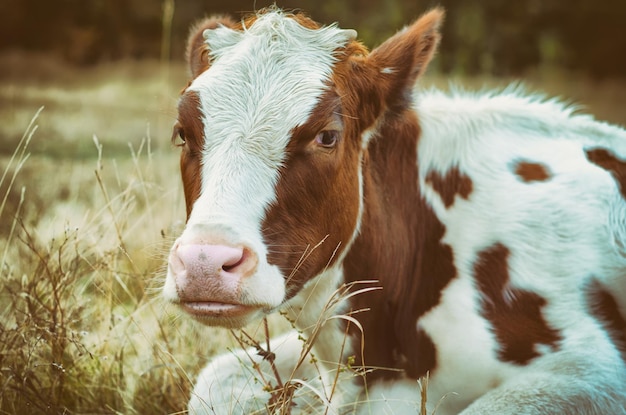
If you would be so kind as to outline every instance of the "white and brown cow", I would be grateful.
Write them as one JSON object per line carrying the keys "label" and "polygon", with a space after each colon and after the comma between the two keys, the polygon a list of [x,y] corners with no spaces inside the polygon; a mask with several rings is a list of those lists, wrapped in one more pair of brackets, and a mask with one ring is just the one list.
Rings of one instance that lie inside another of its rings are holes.
{"label": "white and brown cow", "polygon": [[[207,325],[238,328],[278,310],[285,310],[297,328],[272,342],[277,374],[299,386],[291,412],[416,414],[421,401],[417,380],[429,372],[428,403],[439,414],[626,414],[626,368],[624,352],[626,324],[626,130],[577,114],[557,101],[523,95],[518,89],[476,94],[413,91],[416,79],[423,73],[437,48],[443,11],[434,9],[369,53],[357,40],[355,31],[319,25],[304,16],[271,8],[236,23],[226,18],[207,19],[193,30],[187,47],[192,79],[180,98],[175,136],[182,150],[181,167],[188,215],[186,227],[171,249],[164,296]],[[189,406],[192,413],[249,413],[266,408],[270,394],[263,382],[257,382],[245,351],[219,355],[200,375]],[[329,299],[343,283],[361,293],[329,303]],[[297,366],[306,336],[317,338],[306,362]],[[360,373],[339,384],[336,374]]]}

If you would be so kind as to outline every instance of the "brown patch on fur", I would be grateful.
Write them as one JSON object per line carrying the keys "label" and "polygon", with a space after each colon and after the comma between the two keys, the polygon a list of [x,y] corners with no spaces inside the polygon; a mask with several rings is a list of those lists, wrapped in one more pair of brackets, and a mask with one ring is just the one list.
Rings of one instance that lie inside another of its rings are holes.
{"label": "brown patch on fur", "polygon": [[587,300],[590,314],[599,321],[606,331],[616,348],[621,354],[623,360],[626,362],[626,319],[621,314],[617,303],[615,299],[608,290],[601,286],[597,280],[593,279],[587,287]]}
{"label": "brown patch on fur", "polygon": [[[290,276],[287,285],[288,297],[295,295],[305,282],[322,271],[327,265],[332,264],[350,239],[356,226],[359,207],[359,192],[358,169],[360,148],[357,140],[346,137],[346,129],[335,148],[329,149],[313,145],[316,134],[337,117],[336,113],[341,111],[339,97],[332,91],[328,91],[321,99],[305,124],[296,128],[287,147],[287,154],[276,188],[276,203],[268,209],[263,225],[265,242],[269,248],[268,262],[279,267],[285,276]],[[324,241],[297,267],[299,260],[322,240]]]}
{"label": "brown patch on fur", "polygon": [[204,141],[204,128],[200,106],[200,101],[198,95],[194,92],[185,92],[179,101],[178,108],[178,126],[182,131],[185,142],[182,148],[180,159],[180,166],[186,204],[187,219],[189,218],[193,205],[200,195],[201,177],[200,171],[201,151]]}
{"label": "brown patch on fur", "polygon": [[549,180],[552,176],[547,166],[543,164],[534,162],[523,161],[519,161],[515,163],[514,172],[522,181],[526,182],[545,181]]}
{"label": "brown patch on fur", "polygon": [[436,170],[430,171],[426,177],[425,181],[431,184],[433,188],[440,196],[446,208],[448,208],[454,204],[456,194],[467,200],[473,189],[473,184],[470,178],[464,174],[460,172],[459,168],[455,166],[448,171],[443,178]]}
{"label": "brown patch on fur", "polygon": [[508,258],[510,253],[507,247],[498,243],[480,252],[474,266],[474,277],[483,296],[482,301],[482,314],[491,324],[500,347],[498,354],[499,359],[519,365],[525,365],[541,354],[534,349],[538,344],[545,345],[557,350],[562,337],[558,331],[550,327],[544,319],[541,311],[547,301],[536,293],[510,287],[509,280]]}
{"label": "brown patch on fur", "polygon": [[[418,188],[417,143],[420,133],[417,117],[410,107],[398,114],[388,114],[378,136],[372,138],[364,163],[364,211],[360,233],[343,264],[347,281],[377,279],[384,290],[354,296],[352,309],[370,309],[357,315],[364,329],[364,362],[366,366],[404,370],[409,377],[418,378],[436,366],[436,349],[427,333],[416,328],[419,317],[438,304],[442,291],[456,275],[451,248],[441,242],[445,232],[445,228],[421,196]],[[369,378],[398,376],[398,371],[376,370]],[[354,338],[360,340],[360,332]]]}
{"label": "brown patch on fur", "polygon": [[602,148],[592,149],[586,150],[587,159],[592,163],[610,172],[616,181],[622,195],[626,200],[626,161],[618,159],[613,153],[606,149]]}

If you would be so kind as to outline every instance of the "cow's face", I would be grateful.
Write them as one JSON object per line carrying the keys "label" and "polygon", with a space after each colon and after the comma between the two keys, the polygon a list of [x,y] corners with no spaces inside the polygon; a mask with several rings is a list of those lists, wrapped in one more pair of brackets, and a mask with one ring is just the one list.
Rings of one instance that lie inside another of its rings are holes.
{"label": "cow's face", "polygon": [[[182,148],[181,166],[188,216],[186,228],[171,249],[164,295],[206,324],[237,327],[274,310],[299,292],[303,285],[327,268],[338,263],[358,232],[362,209],[363,180],[361,172],[366,142],[385,109],[393,105],[389,96],[404,97],[404,85],[413,82],[419,71],[405,71],[397,61],[406,60],[405,50],[392,38],[393,47],[383,45],[368,57],[364,48],[354,40],[355,31],[339,29],[333,26],[321,28],[306,18],[269,11],[239,25],[226,21],[209,20],[189,39],[189,58],[194,79],[182,94],[175,133]],[[427,54],[429,59],[437,39],[431,35],[434,40]]]}

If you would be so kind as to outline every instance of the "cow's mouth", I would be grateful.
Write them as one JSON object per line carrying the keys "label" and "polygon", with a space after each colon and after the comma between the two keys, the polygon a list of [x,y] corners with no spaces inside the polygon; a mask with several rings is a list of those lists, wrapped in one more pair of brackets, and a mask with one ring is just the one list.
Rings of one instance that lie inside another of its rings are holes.
{"label": "cow's mouth", "polygon": [[259,310],[259,307],[240,304],[225,303],[205,301],[190,301],[188,302],[181,302],[180,305],[188,314],[201,321],[209,319],[238,319],[243,318]]}

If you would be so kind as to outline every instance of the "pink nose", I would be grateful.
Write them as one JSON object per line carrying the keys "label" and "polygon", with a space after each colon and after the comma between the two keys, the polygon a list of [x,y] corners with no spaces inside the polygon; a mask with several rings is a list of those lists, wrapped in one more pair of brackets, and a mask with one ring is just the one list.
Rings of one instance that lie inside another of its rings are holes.
{"label": "pink nose", "polygon": [[237,248],[220,245],[180,245],[176,251],[178,257],[187,271],[188,276],[193,277],[200,277],[204,276],[209,277],[218,275],[222,271],[228,272],[230,271],[234,272],[239,264],[243,262],[244,252],[243,248]]}
{"label": "pink nose", "polygon": [[245,278],[253,273],[257,264],[257,259],[250,249],[243,247],[234,247],[222,245],[190,244],[177,244],[170,252],[169,265],[175,279],[181,301],[192,301],[219,302],[228,303],[237,301],[239,287]]}

